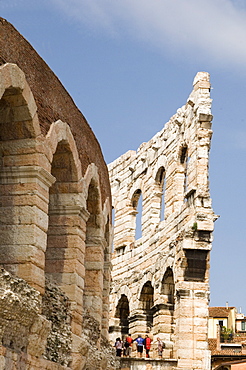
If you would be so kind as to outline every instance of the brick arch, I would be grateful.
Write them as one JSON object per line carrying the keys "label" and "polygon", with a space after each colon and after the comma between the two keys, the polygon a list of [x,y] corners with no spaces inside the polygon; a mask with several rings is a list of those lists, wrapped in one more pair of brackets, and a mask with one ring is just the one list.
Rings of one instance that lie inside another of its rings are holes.
{"label": "brick arch", "polygon": [[1,123],[0,139],[4,141],[30,138],[34,138],[40,135],[41,132],[37,115],[37,107],[32,93],[23,72],[16,64],[6,63],[0,67],[0,77],[1,81],[0,90],[0,99]]}

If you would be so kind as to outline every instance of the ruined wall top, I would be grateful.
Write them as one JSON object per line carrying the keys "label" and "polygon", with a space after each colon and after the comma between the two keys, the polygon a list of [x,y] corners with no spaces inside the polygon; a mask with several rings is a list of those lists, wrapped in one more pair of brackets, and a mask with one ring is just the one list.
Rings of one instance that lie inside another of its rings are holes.
{"label": "ruined wall top", "polygon": [[[136,226],[135,219],[137,212],[138,199],[142,196],[142,232],[141,243],[146,243],[155,232],[157,227],[165,228],[167,233],[168,224],[175,222],[179,229],[185,228],[187,232],[193,228],[209,232],[213,230],[214,215],[211,206],[211,201],[209,192],[208,169],[208,159],[212,134],[211,125],[212,120],[210,90],[210,75],[206,72],[198,72],[193,81],[193,90],[187,100],[186,104],[180,108],[176,112],[159,132],[149,141],[140,145],[137,151],[130,150],[108,165],[113,199],[113,205],[115,209],[115,220],[114,245],[116,249],[136,242],[135,233]],[[165,203],[165,215],[163,221],[161,217],[161,203]],[[161,199],[163,193],[165,193],[164,199]],[[124,213],[124,221],[121,220]]]}

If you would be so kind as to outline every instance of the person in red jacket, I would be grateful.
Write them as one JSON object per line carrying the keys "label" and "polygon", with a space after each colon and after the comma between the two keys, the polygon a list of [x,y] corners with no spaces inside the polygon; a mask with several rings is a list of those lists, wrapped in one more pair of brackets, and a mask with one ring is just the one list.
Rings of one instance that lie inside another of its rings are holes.
{"label": "person in red jacket", "polygon": [[146,358],[149,358],[149,353],[151,346],[151,340],[148,335],[145,336],[144,345],[146,353]]}
{"label": "person in red jacket", "polygon": [[[126,356],[126,357],[130,357],[131,356],[131,352],[133,340],[130,333],[129,335],[128,333],[128,337],[127,335],[125,343],[126,350],[125,352]],[[128,345],[126,345],[127,342]]]}

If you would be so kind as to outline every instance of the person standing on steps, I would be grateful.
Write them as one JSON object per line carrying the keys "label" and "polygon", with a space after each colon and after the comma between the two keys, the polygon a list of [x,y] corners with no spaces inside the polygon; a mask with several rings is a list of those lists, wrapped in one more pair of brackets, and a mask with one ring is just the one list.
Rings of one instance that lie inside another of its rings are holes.
{"label": "person standing on steps", "polygon": [[144,341],[144,345],[146,353],[146,358],[147,358],[151,357],[149,356],[149,352],[151,347],[151,340],[148,335],[146,335]]}
{"label": "person standing on steps", "polygon": [[144,340],[141,335],[138,335],[138,337],[135,341],[137,345],[137,349],[138,357],[141,358],[142,358],[143,351],[144,345]]}
{"label": "person standing on steps", "polygon": [[157,346],[158,354],[159,358],[162,358],[162,354],[163,350],[165,347],[165,345],[162,340],[158,337],[157,340]]}
{"label": "person standing on steps", "polygon": [[126,356],[129,357],[131,356],[131,353],[133,340],[131,336],[131,334],[128,334],[127,338],[126,336],[126,340],[125,345],[127,341],[128,345],[129,346],[125,346],[126,348]]}
{"label": "person standing on steps", "polygon": [[118,338],[120,337],[116,338],[116,341],[114,347],[115,345],[116,351],[116,355],[117,357],[121,357],[122,353],[123,344],[120,338]]}

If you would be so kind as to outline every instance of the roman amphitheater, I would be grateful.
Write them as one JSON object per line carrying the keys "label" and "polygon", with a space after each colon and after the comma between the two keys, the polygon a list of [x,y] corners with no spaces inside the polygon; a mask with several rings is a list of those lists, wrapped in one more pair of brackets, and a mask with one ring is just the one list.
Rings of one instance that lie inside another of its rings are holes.
{"label": "roman amphitheater", "polygon": [[[209,73],[201,72],[195,76],[192,91],[186,103],[150,141],[141,145],[137,151],[129,151],[106,167],[99,144],[86,120],[58,79],[38,54],[10,23],[0,17],[0,190],[1,194],[0,231],[0,369],[13,370],[35,369],[54,370],[104,370],[129,369],[210,370],[210,353],[208,349],[207,330],[209,295],[209,262],[214,222],[216,218],[212,210],[208,179],[209,153],[212,133]],[[163,359],[138,360],[126,359],[116,360],[113,344],[117,336],[124,337],[129,332],[133,336],[149,334],[154,342],[158,336],[166,342]],[[114,238],[112,224],[112,207],[114,212]]]}

